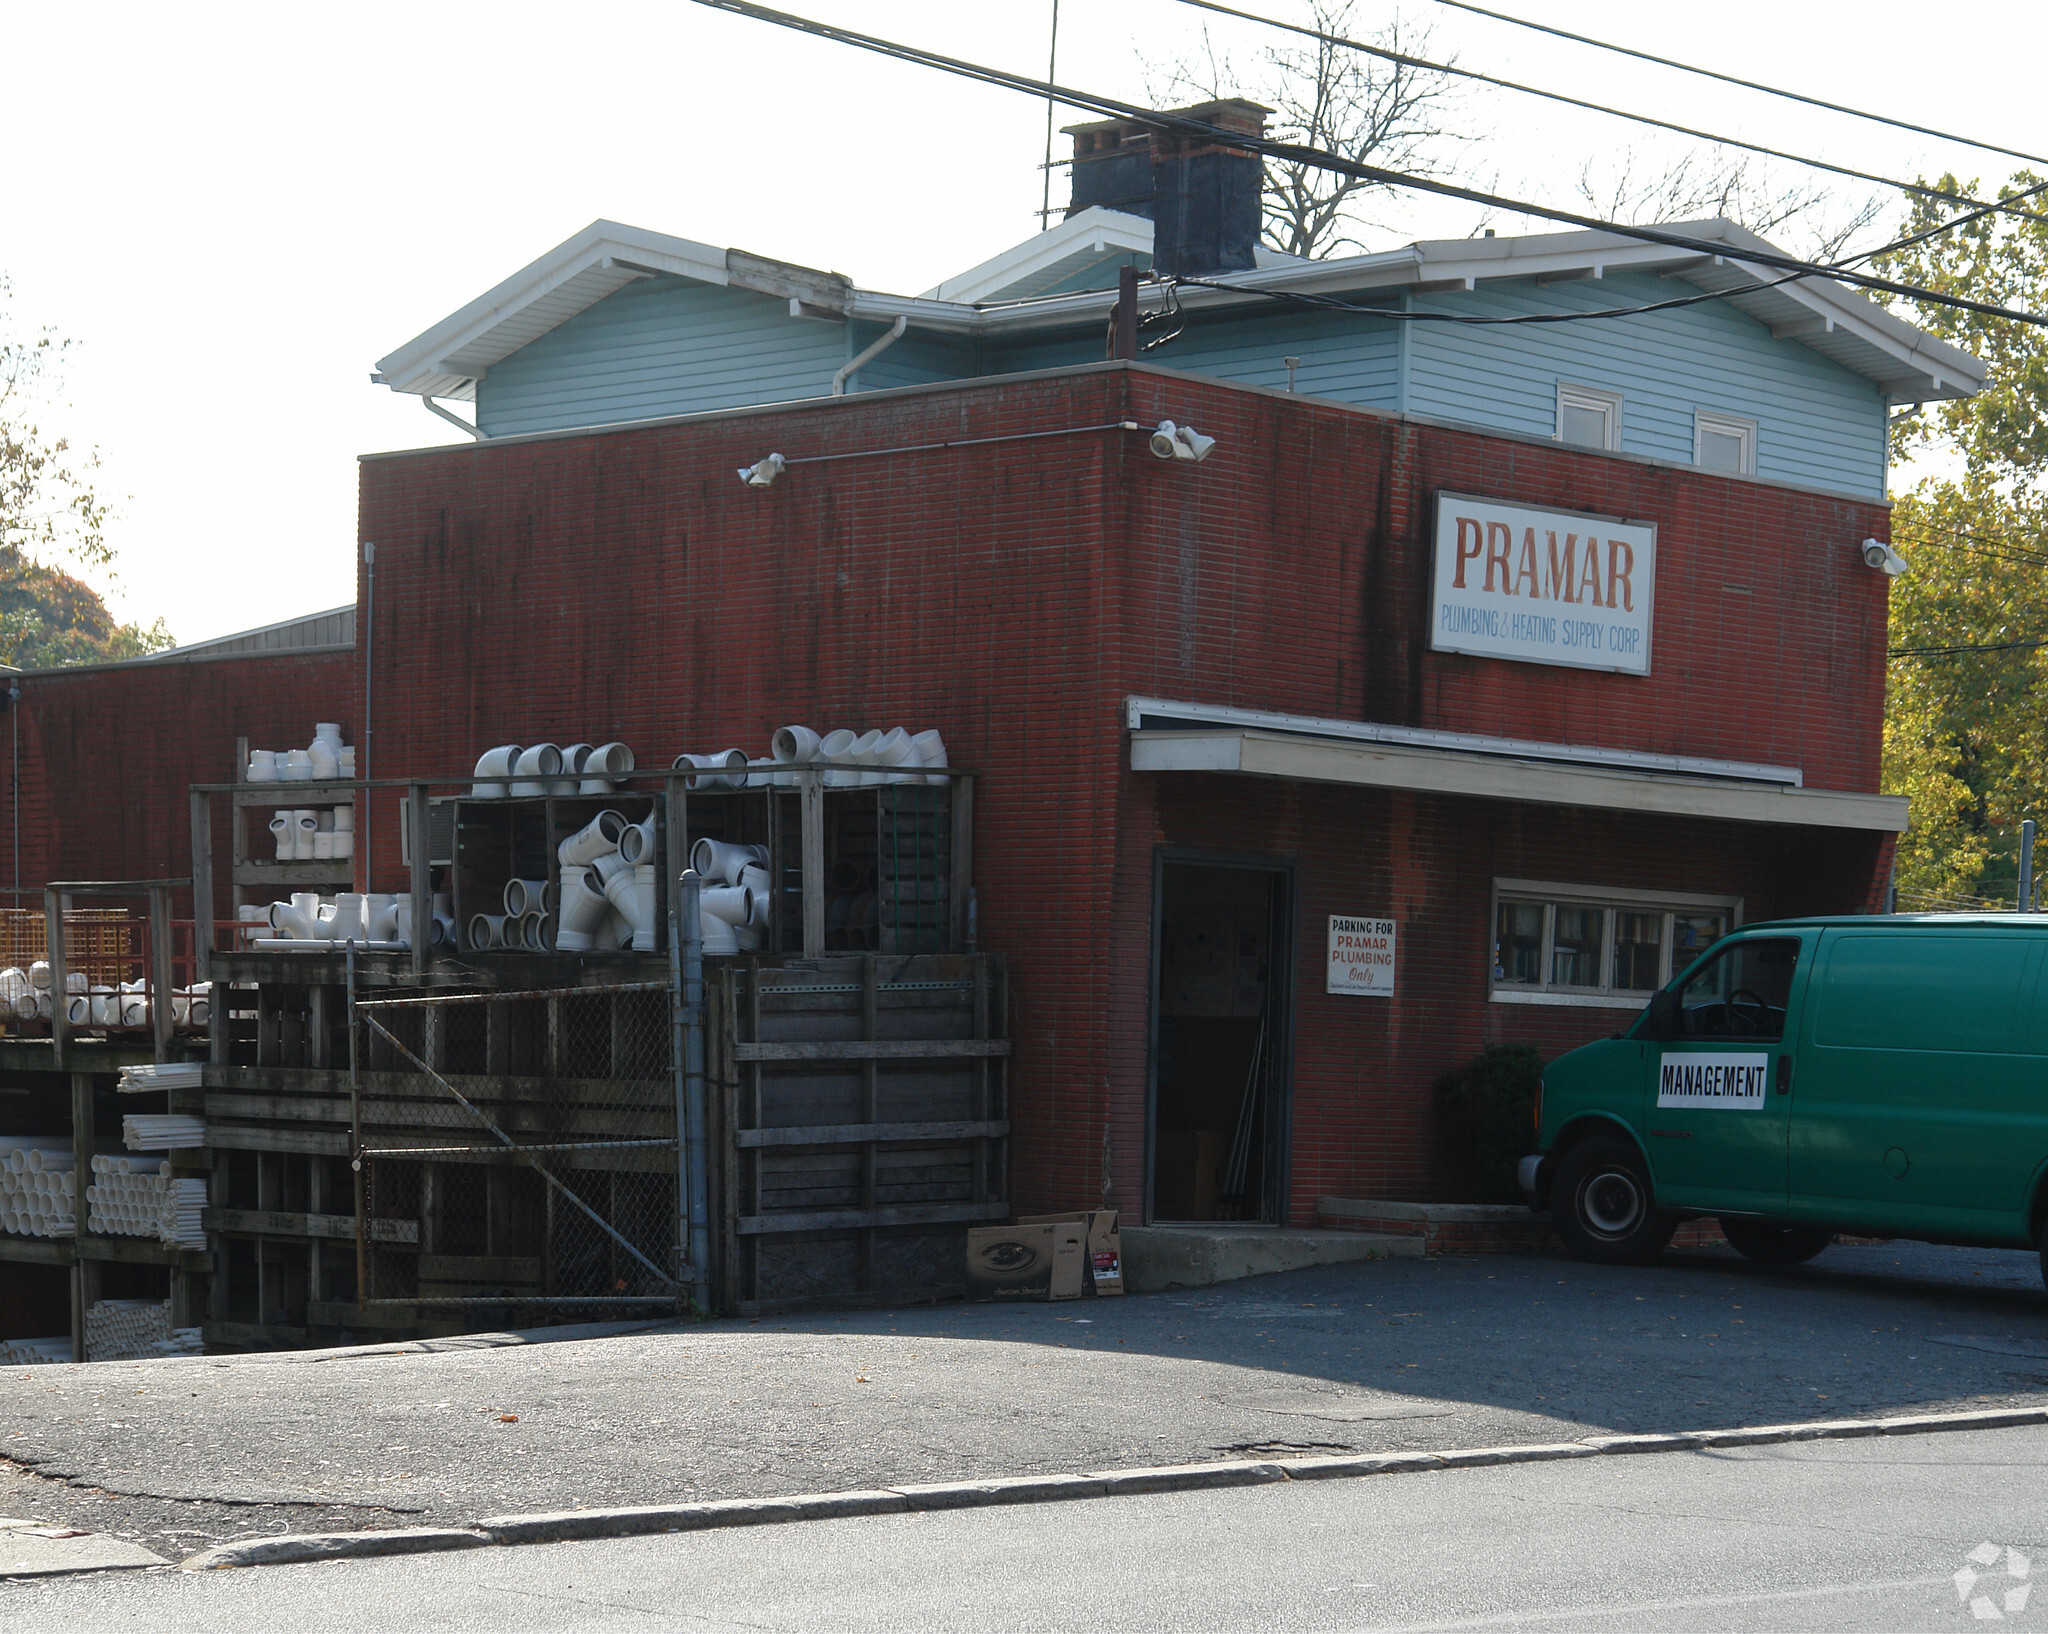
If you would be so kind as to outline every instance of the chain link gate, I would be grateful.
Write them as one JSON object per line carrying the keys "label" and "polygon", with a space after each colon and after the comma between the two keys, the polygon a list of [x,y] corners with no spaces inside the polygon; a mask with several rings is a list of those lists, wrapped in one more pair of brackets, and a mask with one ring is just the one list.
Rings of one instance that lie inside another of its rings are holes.
{"label": "chain link gate", "polygon": [[687,1302],[679,1207],[681,1160],[672,985],[651,982],[526,992],[459,993],[356,1000],[352,1007],[351,1110],[357,1181],[358,1286],[364,1306],[471,1312],[532,1308],[672,1308]]}

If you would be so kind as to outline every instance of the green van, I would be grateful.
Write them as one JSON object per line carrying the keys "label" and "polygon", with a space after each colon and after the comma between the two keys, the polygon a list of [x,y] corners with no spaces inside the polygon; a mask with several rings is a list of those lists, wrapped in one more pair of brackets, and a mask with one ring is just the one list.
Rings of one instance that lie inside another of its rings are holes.
{"label": "green van", "polygon": [[1681,1219],[1714,1216],[1736,1249],[1756,1260],[1791,1265],[1815,1256],[1840,1232],[1973,1245],[2040,1248],[2048,1265],[2048,915],[1848,916],[1755,924],[1720,940],[1671,981],[1625,1032],[1566,1054],[1546,1067],[1537,1110],[1537,1153],[1522,1161],[1520,1181],[1577,1255],[1597,1262],[1642,1263],[1662,1252]]}

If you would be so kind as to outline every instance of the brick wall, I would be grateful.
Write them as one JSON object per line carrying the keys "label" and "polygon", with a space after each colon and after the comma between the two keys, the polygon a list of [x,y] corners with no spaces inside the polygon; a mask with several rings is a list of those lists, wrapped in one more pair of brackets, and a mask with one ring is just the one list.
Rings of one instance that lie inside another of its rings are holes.
{"label": "brick wall", "polygon": [[[1298,859],[1302,889],[1292,1216],[1306,1219],[1319,1192],[1442,1197],[1459,1183],[1454,1156],[1435,1150],[1427,1086],[1489,1038],[1522,1037],[1559,1050],[1618,1025],[1619,1013],[1532,1010],[1485,1002],[1487,903],[1494,874],[1743,894],[1751,915],[1871,905],[1890,853],[1874,841],[1219,779],[1140,779],[1128,773],[1118,704],[1127,693],[1801,767],[1810,787],[1869,790],[1877,785],[1886,584],[1856,561],[1855,543],[1887,532],[1884,508],[1340,408],[1145,368],[1110,366],[583,434],[373,458],[362,465],[361,536],[378,542],[377,767],[385,773],[458,774],[493,743],[625,739],[647,765],[735,743],[758,755],[779,724],[939,727],[957,764],[980,769],[976,871],[983,941],[1012,958],[1017,1201],[1026,1209],[1094,1202],[1141,1202],[1153,848],[1204,844]],[[1426,644],[1432,494],[1439,488],[1657,521],[1660,532],[1653,675],[1637,678],[1434,654]],[[1391,1004],[1320,995],[1322,914],[1387,911],[1402,920],[1404,995]],[[1189,421],[1220,440],[1204,464],[1160,462],[1116,422]],[[733,473],[774,449],[795,462],[771,489],[745,488]],[[396,888],[396,851],[380,808],[375,889]]]}

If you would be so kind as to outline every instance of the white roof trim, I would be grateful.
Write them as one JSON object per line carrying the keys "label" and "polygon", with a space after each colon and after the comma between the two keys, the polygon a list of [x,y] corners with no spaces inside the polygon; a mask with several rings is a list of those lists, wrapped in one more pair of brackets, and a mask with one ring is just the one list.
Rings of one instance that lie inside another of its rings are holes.
{"label": "white roof trim", "polygon": [[[469,397],[489,366],[638,277],[662,273],[787,295],[811,316],[851,316],[953,333],[1017,333],[1098,321],[1115,301],[1114,288],[1004,300],[1003,293],[1060,281],[1074,270],[1151,247],[1149,220],[1095,207],[915,297],[855,289],[842,277],[600,220],[381,361],[373,381],[419,395]],[[1983,388],[1985,364],[1886,311],[1848,287],[1817,277],[1744,291],[1783,275],[1743,260],[1742,252],[1773,250],[1765,241],[1724,219],[1672,224],[1670,232],[1728,246],[1725,257],[1594,231],[1420,242],[1385,252],[1316,262],[1261,255],[1261,266],[1217,279],[1225,288],[1184,289],[1180,300],[1189,309],[1242,306],[1266,290],[1340,294],[1477,288],[1485,280],[1605,276],[1610,270],[1658,273],[1718,295],[1766,327],[1875,382],[1896,402],[1967,396]]]}
{"label": "white roof trim", "polygon": [[1907,802],[1903,797],[1843,793],[1607,768],[1547,764],[1431,749],[1351,742],[1239,729],[1219,728],[1184,732],[1134,732],[1130,740],[1133,772],[1208,772],[1627,812],[1633,814],[1898,833],[1907,827]]}
{"label": "white roof trim", "polygon": [[1534,740],[1527,740],[1172,701],[1133,695],[1125,700],[1126,725],[1133,731],[1183,730],[1198,726],[1225,726],[1360,742],[1679,775],[1801,786],[1804,778],[1800,768]]}

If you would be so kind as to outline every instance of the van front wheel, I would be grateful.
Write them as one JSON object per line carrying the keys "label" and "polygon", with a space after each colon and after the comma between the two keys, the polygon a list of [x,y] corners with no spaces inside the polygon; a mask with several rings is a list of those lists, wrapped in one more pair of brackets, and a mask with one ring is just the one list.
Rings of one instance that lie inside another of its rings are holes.
{"label": "van front wheel", "polygon": [[1553,1219],[1570,1251],[1583,1259],[1610,1264],[1643,1264],[1655,1259],[1668,1244],[1676,1228],[1676,1218],[1657,1207],[1648,1172],[1632,1145],[1617,1139],[1593,1139],[1571,1149],[1561,1161],[1551,1188]]}
{"label": "van front wheel", "polygon": [[1718,1223],[1729,1244],[1747,1258],[1762,1264],[1785,1266],[1806,1263],[1834,1242],[1835,1233],[1821,1228],[1739,1217],[1719,1217]]}

